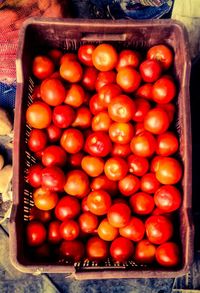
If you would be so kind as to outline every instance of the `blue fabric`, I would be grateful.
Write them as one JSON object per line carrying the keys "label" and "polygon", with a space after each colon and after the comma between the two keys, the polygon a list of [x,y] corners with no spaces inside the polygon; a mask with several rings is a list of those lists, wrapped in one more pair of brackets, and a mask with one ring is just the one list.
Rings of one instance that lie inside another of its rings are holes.
{"label": "blue fabric", "polygon": [[16,84],[11,85],[5,84],[0,82],[0,107],[11,109],[13,109],[15,104]]}

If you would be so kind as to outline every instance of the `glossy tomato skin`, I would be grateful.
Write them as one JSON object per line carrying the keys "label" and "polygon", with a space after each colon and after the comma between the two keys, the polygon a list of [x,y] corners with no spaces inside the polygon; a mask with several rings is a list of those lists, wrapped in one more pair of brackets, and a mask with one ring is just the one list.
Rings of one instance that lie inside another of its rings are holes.
{"label": "glossy tomato skin", "polygon": [[165,267],[173,267],[178,265],[180,261],[180,250],[177,244],[173,242],[168,242],[161,244],[156,250],[156,259],[159,264]]}
{"label": "glossy tomato skin", "polygon": [[81,165],[83,170],[91,177],[96,177],[100,175],[104,170],[104,163],[103,159],[96,157],[89,156],[85,156],[82,160]]}
{"label": "glossy tomato skin", "polygon": [[49,143],[54,143],[58,141],[59,141],[60,137],[61,137],[62,131],[59,127],[52,123],[52,124],[49,125],[46,130],[47,130],[48,140],[51,142]]}
{"label": "glossy tomato skin", "polygon": [[81,45],[78,50],[78,58],[81,62],[83,64],[87,66],[93,66],[92,58],[92,54],[95,48],[95,46],[91,44],[87,44],[85,45]]}
{"label": "glossy tomato skin", "polygon": [[51,59],[52,61],[53,59],[54,64],[58,65],[60,64],[60,60],[63,54],[61,53],[63,52],[58,49],[52,49],[48,51],[48,55]]}
{"label": "glossy tomato skin", "polygon": [[67,92],[64,102],[66,104],[75,108],[79,107],[83,104],[85,97],[85,92],[82,86],[78,84],[72,84]]}
{"label": "glossy tomato skin", "polygon": [[147,172],[149,168],[149,163],[147,159],[143,157],[138,156],[133,154],[131,154],[128,158],[128,164],[129,172],[137,176],[142,176],[147,173]]}
{"label": "glossy tomato skin", "polygon": [[44,166],[48,167],[53,166],[57,166],[61,167],[65,166],[65,165],[67,161],[67,155],[63,148],[59,147],[61,146],[53,145],[51,145],[46,148],[45,148],[44,152],[42,156],[42,162]]}
{"label": "glossy tomato skin", "polygon": [[98,227],[97,232],[100,238],[106,241],[112,241],[117,237],[119,233],[117,228],[116,228],[111,225],[110,224],[106,218],[103,220],[102,220]]}
{"label": "glossy tomato skin", "polygon": [[153,155],[155,151],[156,147],[156,141],[155,137],[149,132],[145,131],[144,132],[137,134],[139,135],[134,136],[132,140],[131,139],[130,147],[133,153],[138,156],[143,157],[148,157]]}
{"label": "glossy tomato skin", "polygon": [[176,86],[173,80],[170,79],[165,76],[163,76],[155,82],[152,89],[152,98],[155,102],[159,104],[163,104],[171,102],[174,98],[176,94]]}
{"label": "glossy tomato skin", "polygon": [[60,60],[60,64],[67,63],[70,61],[77,61],[78,58],[77,54],[73,53],[65,53],[61,58]]}
{"label": "glossy tomato skin", "polygon": [[86,138],[84,150],[92,156],[103,157],[107,156],[110,152],[112,148],[112,144],[110,139],[108,135],[105,133],[101,131],[97,131],[92,133]]}
{"label": "glossy tomato skin", "polygon": [[169,127],[170,124],[168,115],[167,114],[164,110],[158,107],[156,108],[154,108],[149,111],[144,118],[144,129],[154,134],[161,134],[165,132]]}
{"label": "glossy tomato skin", "polygon": [[112,45],[103,43],[103,44],[98,45],[94,50],[92,54],[92,60],[94,67],[101,71],[107,71],[111,70],[115,67],[117,63],[118,57],[117,53],[115,49]]}
{"label": "glossy tomato skin", "polygon": [[44,102],[51,106],[56,106],[62,104],[65,99],[66,93],[65,87],[64,86],[60,80],[53,78],[48,78],[50,79],[46,79],[41,83],[40,90],[41,97]]}
{"label": "glossy tomato skin", "polygon": [[69,62],[65,62],[61,63],[60,70],[60,74],[63,79],[71,83],[76,83],[80,81],[82,77],[83,71],[82,67],[79,62],[75,61],[67,61]]}
{"label": "glossy tomato skin", "polygon": [[92,115],[89,108],[85,106],[82,106],[78,108],[76,112],[76,116],[74,121],[72,125],[73,127],[77,127],[83,129],[90,127],[92,118]]}
{"label": "glossy tomato skin", "polygon": [[128,171],[128,167],[127,162],[123,159],[119,157],[110,157],[106,162],[104,166],[104,171],[107,178],[111,180],[116,181],[120,180],[125,177]]}
{"label": "glossy tomato skin", "polygon": [[68,219],[73,219],[79,215],[81,207],[79,201],[75,198],[71,196],[63,196],[58,202],[55,208],[55,215],[58,220],[63,221],[67,220]]}
{"label": "glossy tomato skin", "polygon": [[89,188],[89,180],[88,176],[84,171],[75,169],[67,173],[67,176],[66,181],[64,187],[65,192],[70,195],[80,198],[82,198],[88,194],[90,189]]}
{"label": "glossy tomato skin", "polygon": [[173,62],[174,56],[173,58],[173,54],[170,48],[169,48],[165,45],[155,45],[148,50],[147,54],[147,58],[153,60],[159,60],[157,61],[161,62],[163,69],[167,70],[168,69],[170,68]]}
{"label": "glossy tomato skin", "polygon": [[133,114],[132,119],[136,122],[143,122],[146,115],[149,111],[151,107],[150,103],[145,99],[141,98],[138,98],[134,100],[136,108],[134,115]]}
{"label": "glossy tomato skin", "polygon": [[131,211],[128,205],[123,203],[116,203],[112,205],[108,211],[107,216],[107,217],[109,224],[116,228],[122,228],[126,226],[129,222],[131,218]]}
{"label": "glossy tomato skin", "polygon": [[78,153],[72,154],[69,156],[69,162],[72,168],[77,168],[81,167],[81,162],[84,156],[85,155],[81,152],[76,152]]}
{"label": "glossy tomato skin", "polygon": [[167,213],[170,212],[172,212],[176,210],[180,207],[182,200],[181,194],[179,190],[174,186],[170,185],[164,185],[159,188],[154,195],[154,200],[157,207]]}
{"label": "glossy tomato skin", "polygon": [[111,154],[113,156],[118,156],[124,158],[131,154],[130,144],[123,144],[123,145],[119,143],[114,143]]}
{"label": "glossy tomato skin", "polygon": [[135,135],[137,135],[145,131],[144,127],[144,123],[143,122],[139,122],[135,124]]}
{"label": "glossy tomato skin", "polygon": [[59,230],[61,237],[65,240],[74,240],[78,237],[80,229],[78,223],[76,221],[72,220],[66,220],[61,223]]}
{"label": "glossy tomato skin", "polygon": [[106,191],[107,192],[112,196],[112,195],[116,195],[116,194],[118,191],[117,182],[115,181],[109,180],[105,175],[101,175],[99,176],[94,178],[91,182],[90,186],[92,190],[97,190],[101,189]]}
{"label": "glossy tomato skin", "polygon": [[137,89],[137,90],[135,94],[136,97],[139,98],[143,98],[148,100],[152,100],[152,91],[153,85],[150,83],[146,83],[142,85]]}
{"label": "glossy tomato skin", "polygon": [[118,95],[111,100],[108,106],[108,112],[111,119],[117,122],[129,122],[133,117],[135,113],[136,109],[135,103],[131,98],[126,95]]}
{"label": "glossy tomato skin", "polygon": [[32,69],[34,76],[41,80],[42,80],[49,77],[53,72],[54,70],[54,62],[53,64],[52,60],[45,56],[36,56],[33,61],[33,65]]}
{"label": "glossy tomato skin", "polygon": [[156,179],[156,177],[154,173],[146,173],[141,179],[141,190],[144,192],[151,193],[149,194],[155,193],[160,186],[160,182]]}
{"label": "glossy tomato skin", "polygon": [[50,107],[46,103],[39,101],[32,103],[28,108],[26,112],[26,118],[27,122],[29,125],[30,126],[37,129],[42,129],[46,128],[50,125],[52,117],[52,112]]}
{"label": "glossy tomato skin", "polygon": [[145,230],[145,226],[141,219],[140,219],[136,217],[131,217],[131,219],[129,223],[124,227],[120,228],[119,231],[120,235],[135,242],[137,242],[144,238]]}
{"label": "glossy tomato skin", "polygon": [[46,188],[52,191],[59,192],[63,191],[65,182],[65,177],[64,173],[61,168],[60,168],[56,166],[53,166],[49,167],[45,167],[42,171],[42,187]]}
{"label": "glossy tomato skin", "polygon": [[115,122],[114,123],[113,122],[109,128],[109,136],[114,143],[123,144],[127,144],[130,142],[134,135],[134,127],[131,123]]}
{"label": "glossy tomato skin", "polygon": [[40,245],[45,241],[47,234],[46,230],[44,226],[41,222],[37,221],[32,221],[28,223],[26,229],[26,239],[29,246],[38,246]]}
{"label": "glossy tomato skin", "polygon": [[165,156],[169,156],[177,152],[177,151],[179,147],[179,142],[177,136],[172,132],[169,131],[162,134],[157,137],[157,143],[156,152],[158,155]]}
{"label": "glossy tomato skin", "polygon": [[79,261],[83,258],[85,253],[85,249],[83,244],[81,241],[77,240],[66,240],[68,241],[63,241],[60,246],[59,249],[61,257],[63,257],[67,260],[75,262]]}
{"label": "glossy tomato skin", "polygon": [[116,68],[117,71],[124,67],[130,66],[134,68],[137,68],[139,65],[141,57],[139,53],[139,52],[133,50],[125,49],[126,50],[122,50],[119,54],[118,61]]}
{"label": "glossy tomato skin", "polygon": [[74,120],[75,118],[75,113],[73,109],[70,106],[66,105],[58,105],[60,106],[56,106],[53,111],[53,115],[52,120],[53,118],[53,122],[57,127],[62,128],[66,128],[70,126]]}
{"label": "glossy tomato skin", "polygon": [[40,186],[41,184],[42,178],[42,174],[43,166],[40,164],[36,164],[29,167],[27,174],[27,181],[32,187],[36,188]]}
{"label": "glossy tomato skin", "polygon": [[96,68],[92,67],[87,67],[85,68],[84,69],[82,79],[82,84],[85,89],[89,91],[94,91],[95,89],[96,82],[98,74],[98,70]]}
{"label": "glossy tomato skin", "polygon": [[159,165],[161,161],[164,157],[160,156],[154,156],[151,161],[150,166],[150,171],[153,172],[157,172]]}
{"label": "glossy tomato skin", "polygon": [[135,259],[138,263],[149,264],[153,262],[154,262],[155,258],[156,248],[156,246],[150,242],[150,241],[146,239],[143,239],[137,243],[135,249]]}
{"label": "glossy tomato skin", "polygon": [[170,123],[174,120],[175,112],[176,112],[176,108],[174,104],[170,103],[167,103],[163,104],[159,104],[159,107],[166,111],[166,112],[168,115],[168,116]]}
{"label": "glossy tomato skin", "polygon": [[65,149],[65,151],[71,154],[73,154],[77,153],[83,148],[84,142],[83,134],[77,129],[73,128],[69,128],[65,130],[64,131],[61,137],[60,142],[61,146]]}
{"label": "glossy tomato skin", "polygon": [[110,126],[112,122],[112,121],[107,112],[106,111],[102,111],[95,115],[92,119],[92,124],[91,122],[92,130],[95,131],[108,131]]}
{"label": "glossy tomato skin", "polygon": [[134,251],[134,246],[132,241],[126,238],[122,237],[117,237],[112,243],[110,247],[110,253],[113,260],[121,262],[127,261],[129,259],[133,257]]}
{"label": "glossy tomato skin", "polygon": [[127,67],[120,68],[117,74],[116,81],[118,85],[122,88],[124,92],[129,93],[133,92],[137,90],[141,82],[141,77],[138,71],[137,71],[133,68],[129,66]]}
{"label": "glossy tomato skin", "polygon": [[62,240],[62,236],[61,236],[60,232],[59,228],[60,229],[61,222],[57,220],[53,220],[55,221],[50,222],[48,228],[48,237],[47,237],[49,242],[53,244],[58,244]]}
{"label": "glossy tomato skin", "polygon": [[44,211],[39,209],[35,206],[33,206],[30,211],[29,215],[29,219],[30,221],[37,220],[40,222],[44,223],[48,223],[52,218],[52,211],[48,210],[49,211]]}
{"label": "glossy tomato skin", "polygon": [[98,224],[98,217],[92,213],[88,211],[84,212],[79,216],[78,222],[81,230],[82,231],[85,233],[93,233],[96,228],[97,228]]}
{"label": "glossy tomato skin", "polygon": [[58,194],[55,192],[50,191],[44,188],[40,188],[42,187],[38,188],[33,192],[33,198],[35,206],[39,209],[45,211],[52,210],[56,205],[58,201]]}
{"label": "glossy tomato skin", "polygon": [[95,86],[97,92],[99,92],[100,88],[101,88],[105,85],[115,83],[116,79],[116,75],[115,71],[109,71],[101,72],[101,70],[98,74]]}
{"label": "glossy tomato skin", "polygon": [[103,107],[108,108],[109,105],[114,98],[118,96],[122,93],[120,86],[115,83],[110,83],[103,86],[99,89],[98,96],[99,100]]}
{"label": "glossy tomato skin", "polygon": [[120,192],[125,196],[130,196],[139,190],[140,186],[140,180],[135,176],[131,174],[127,174],[123,179],[119,180],[118,185]]}
{"label": "glossy tomato skin", "polygon": [[103,111],[106,110],[106,107],[102,105],[100,99],[99,101],[99,97],[98,94],[93,95],[90,99],[89,104],[89,106],[90,110],[93,115],[99,114],[98,113]]}
{"label": "glossy tomato skin", "polygon": [[152,196],[145,192],[139,192],[137,193],[136,193],[130,197],[130,204],[132,209],[135,214],[142,215],[147,215],[151,213],[153,211],[154,207],[154,200],[153,196]]}
{"label": "glossy tomato skin", "polygon": [[98,216],[105,215],[108,211],[111,205],[111,198],[109,194],[105,191],[100,189],[101,190],[97,190],[90,192],[87,198],[87,205],[90,211],[91,212],[96,215]]}
{"label": "glossy tomato skin", "polygon": [[96,236],[94,236],[89,239],[86,244],[86,250],[87,256],[89,260],[101,261],[105,259],[108,255],[109,250],[108,245],[109,244],[105,241]]}
{"label": "glossy tomato skin", "polygon": [[162,71],[162,66],[160,62],[156,60],[144,60],[140,65],[139,69],[140,71],[141,76],[144,82],[151,83],[155,82],[161,75]]}
{"label": "glossy tomato skin", "polygon": [[29,135],[28,142],[28,146],[31,151],[35,152],[42,151],[45,147],[47,143],[47,135],[45,131],[41,129],[32,129]]}
{"label": "glossy tomato skin", "polygon": [[159,161],[158,166],[156,172],[156,177],[158,181],[162,184],[175,184],[179,182],[182,176],[183,170],[182,172],[182,167],[179,161],[171,157],[165,157]]}

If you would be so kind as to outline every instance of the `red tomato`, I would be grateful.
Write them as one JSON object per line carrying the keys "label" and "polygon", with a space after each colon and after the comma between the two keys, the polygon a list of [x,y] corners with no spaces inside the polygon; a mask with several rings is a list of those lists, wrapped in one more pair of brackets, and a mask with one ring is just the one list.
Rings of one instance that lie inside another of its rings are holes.
{"label": "red tomato", "polygon": [[28,108],[26,112],[26,118],[27,122],[29,125],[30,126],[37,129],[42,129],[46,128],[50,125],[52,117],[52,112],[50,108],[46,103],[42,102],[38,101],[40,102],[35,102],[31,104]]}
{"label": "red tomato", "polygon": [[145,232],[145,226],[141,219],[140,219],[136,217],[132,217],[129,223],[124,227],[119,229],[119,231],[120,235],[133,241],[137,242],[141,240],[144,236]]}
{"label": "red tomato", "polygon": [[182,167],[180,163],[176,159],[169,157],[164,157],[163,159],[159,161],[158,165],[158,169],[156,171],[156,177],[158,181],[162,184],[175,184],[179,182],[182,176]]}
{"label": "red tomato", "polygon": [[51,124],[47,127],[46,131],[47,129],[48,140],[52,143],[56,142],[60,139],[62,131],[61,130],[59,127],[53,124]]}
{"label": "red tomato", "polygon": [[152,89],[152,98],[156,103],[161,104],[169,103],[175,96],[176,94],[176,86],[173,80],[172,80],[165,76],[163,76],[155,82]]}
{"label": "red tomato", "polygon": [[78,152],[83,148],[84,140],[83,134],[77,129],[71,128],[65,129],[61,137],[60,142],[61,146],[65,149],[65,151],[71,154],[74,154]]}
{"label": "red tomato", "polygon": [[32,221],[28,223],[26,229],[26,236],[27,242],[29,246],[36,246],[40,245],[45,241],[47,233],[45,228],[43,224],[37,221]]}
{"label": "red tomato", "polygon": [[174,119],[175,114],[176,110],[176,108],[174,104],[170,103],[165,103],[167,104],[159,104],[159,108],[161,108],[166,111],[167,115],[168,113],[169,122],[171,123]]}
{"label": "red tomato", "polygon": [[54,145],[50,145],[45,149],[43,154],[42,157],[42,161],[43,165],[47,167],[54,166],[61,166],[59,167],[65,166],[65,165],[67,161],[67,155],[65,151],[60,146]]}
{"label": "red tomato", "polygon": [[76,262],[80,261],[84,257],[85,249],[83,243],[77,240],[73,240],[69,241],[63,241],[60,246],[59,249],[62,258],[64,257],[66,260]]}
{"label": "red tomato", "polygon": [[106,241],[113,241],[118,235],[118,229],[110,225],[107,219],[103,219],[105,220],[102,220],[98,227],[97,231],[100,238]]}
{"label": "red tomato", "polygon": [[81,170],[74,170],[69,172],[68,171],[66,181],[64,187],[64,189],[66,193],[79,198],[83,198],[85,196],[89,193],[89,179],[87,174]]}
{"label": "red tomato", "polygon": [[77,54],[73,53],[66,53],[61,57],[60,64],[67,63],[71,61],[77,61],[78,57]]}
{"label": "red tomato", "polygon": [[53,61],[56,65],[59,65],[61,57],[62,57],[62,52],[58,49],[51,49],[50,51],[49,49],[48,55]]}
{"label": "red tomato", "polygon": [[126,226],[129,222],[131,218],[131,211],[128,205],[123,203],[116,203],[112,205],[108,211],[107,216],[107,217],[109,224],[116,228],[122,228]]}
{"label": "red tomato", "polygon": [[36,164],[29,167],[27,174],[27,181],[31,186],[36,188],[40,186],[41,184],[42,178],[42,174],[43,166],[39,164]]}
{"label": "red tomato", "polygon": [[126,123],[120,122],[122,123],[115,122],[113,123],[112,123],[109,129],[109,135],[111,140],[116,143],[121,144],[127,144],[130,142],[134,135],[134,126],[130,123]]}
{"label": "red tomato", "polygon": [[51,257],[50,245],[47,243],[43,243],[43,244],[34,248],[34,259],[36,259],[41,262],[42,261],[48,261]]}
{"label": "red tomato", "polygon": [[63,79],[71,83],[75,83],[80,81],[82,77],[83,73],[83,71],[82,67],[79,62],[75,61],[67,61],[69,62],[65,62],[61,63],[60,70],[60,74]]}
{"label": "red tomato", "polygon": [[128,162],[129,172],[137,176],[143,176],[148,171],[149,167],[149,163],[147,159],[133,154],[128,157]]}
{"label": "red tomato", "polygon": [[92,60],[93,64],[98,70],[103,71],[108,71],[113,69],[116,65],[118,60],[118,56],[116,51],[114,47],[112,45],[103,43],[103,44],[98,45],[94,50],[92,54]]}
{"label": "red tomato", "polygon": [[61,222],[57,220],[55,220],[51,222],[50,223],[48,227],[48,242],[52,243],[53,244],[58,244],[62,239],[62,237],[60,233],[60,226]]}
{"label": "red tomato", "polygon": [[124,145],[116,143],[113,146],[113,148],[111,154],[113,156],[118,156],[124,158],[131,154],[130,144],[122,144]]}
{"label": "red tomato", "polygon": [[42,151],[45,147],[47,143],[47,135],[45,131],[40,129],[32,129],[29,135],[28,142],[28,146],[31,151],[36,152]]}
{"label": "red tomato", "polygon": [[105,111],[101,111],[103,112],[100,112],[93,117],[91,127],[92,125],[92,130],[95,131],[108,131],[109,128],[111,124],[111,120],[107,112]]}
{"label": "red tomato", "polygon": [[146,60],[141,63],[139,68],[141,76],[144,82],[151,83],[155,82],[161,76],[162,70],[162,66],[160,62],[156,60]]}
{"label": "red tomato", "polygon": [[179,142],[177,136],[172,132],[165,132],[157,137],[157,142],[156,153],[159,155],[165,156],[169,156],[177,152],[177,151],[179,147]]}
{"label": "red tomato", "polygon": [[83,212],[89,212],[89,209],[87,205],[87,196],[86,196],[82,199],[81,204],[81,208]]}
{"label": "red tomato", "polygon": [[130,121],[133,117],[135,113],[136,109],[135,102],[129,97],[125,95],[119,95],[111,100],[108,106],[108,112],[111,119],[117,122],[126,122]]}
{"label": "red tomato", "polygon": [[60,168],[56,166],[50,166],[52,167],[47,167],[42,170],[42,187],[43,187],[52,191],[59,191],[59,192],[63,191],[64,186],[65,182],[65,177],[64,173],[61,168]]}
{"label": "red tomato", "polygon": [[122,237],[118,237],[111,243],[110,250],[111,258],[112,256],[113,260],[121,262],[124,262],[131,258],[133,258],[134,248],[133,242],[130,240],[126,238]]}
{"label": "red tomato", "polygon": [[166,216],[162,215],[155,216],[154,214],[154,216],[150,216],[145,222],[146,234],[148,238],[148,240],[154,244],[160,245],[161,244],[167,241],[172,237],[173,233],[173,227],[172,223]]}
{"label": "red tomato", "polygon": [[169,119],[167,113],[162,109],[157,107],[150,110],[146,115],[144,119],[144,129],[154,134],[161,134],[165,132],[169,127]]}
{"label": "red tomato", "polygon": [[36,100],[37,100],[41,99],[40,89],[40,85],[35,85],[32,93],[31,97],[33,101]]}
{"label": "red tomato", "polygon": [[112,148],[112,144],[110,139],[108,135],[105,133],[101,131],[97,131],[92,133],[86,138],[85,147],[85,151],[90,154],[90,155],[99,157],[103,157],[107,156],[110,152]]}
{"label": "red tomato", "polygon": [[58,220],[63,221],[70,219],[73,219],[79,215],[81,207],[79,201],[75,198],[71,196],[63,196],[58,202],[55,208],[55,215]]}
{"label": "red tomato", "polygon": [[89,108],[85,106],[81,106],[81,107],[77,109],[76,113],[76,117],[72,125],[74,127],[78,127],[84,129],[90,127],[92,118],[92,115]]}
{"label": "red tomato", "polygon": [[39,209],[42,210],[46,211],[51,210],[55,207],[58,201],[58,196],[56,192],[53,192],[46,189],[39,187],[41,188],[36,189],[33,193],[33,198],[35,206]]}
{"label": "red tomato", "polygon": [[64,102],[64,103],[76,108],[82,105],[84,101],[85,97],[85,92],[81,85],[76,84],[72,84],[67,92]]}
{"label": "red tomato", "polygon": [[95,232],[93,231],[97,228],[98,224],[98,217],[90,212],[88,211],[83,213],[82,213],[79,218],[78,221],[80,228],[84,233],[90,233]]}
{"label": "red tomato", "polygon": [[91,182],[90,186],[92,190],[97,190],[102,189],[109,193],[110,195],[114,195],[116,194],[118,190],[117,183],[116,181],[109,180],[105,175],[101,175],[99,176],[94,178]]}
{"label": "red tomato", "polygon": [[70,106],[66,105],[58,105],[60,106],[56,106],[53,111],[53,122],[57,127],[62,128],[66,128],[70,126],[74,120],[75,118],[75,113],[73,109]]}
{"label": "red tomato", "polygon": [[69,162],[72,168],[76,168],[81,167],[81,162],[84,156],[85,155],[81,152],[77,152],[79,153],[71,154],[69,157]]}
{"label": "red tomato", "polygon": [[141,187],[140,187],[143,192],[149,193],[152,194],[150,193],[155,193],[160,186],[160,182],[156,179],[156,177],[154,173],[146,173],[141,179]]}
{"label": "red tomato", "polygon": [[98,94],[96,94],[92,96],[89,101],[89,107],[92,114],[95,115],[99,113],[100,112],[104,111],[107,108],[103,106],[100,101],[99,98]]}
{"label": "red tomato", "polygon": [[136,97],[139,98],[143,98],[148,100],[152,100],[152,88],[154,86],[150,83],[146,83],[142,85],[137,89],[137,90],[135,94]]}
{"label": "red tomato", "polygon": [[33,61],[33,63],[32,70],[35,77],[42,80],[49,77],[54,71],[54,62],[53,64],[52,60],[45,56],[36,56]]}
{"label": "red tomato", "polygon": [[41,97],[44,102],[51,106],[56,106],[62,104],[65,99],[66,93],[65,87],[64,86],[60,80],[53,78],[48,78],[50,79],[46,79],[41,83],[40,90]]}
{"label": "red tomato", "polygon": [[156,147],[156,140],[152,134],[146,131],[141,133],[140,133],[131,140],[130,147],[133,153],[138,156],[144,157],[148,157],[154,154]]}
{"label": "red tomato", "polygon": [[81,81],[84,88],[89,91],[94,91],[95,89],[96,82],[98,74],[98,70],[96,68],[92,67],[86,67],[83,72],[82,80]]}
{"label": "red tomato", "polygon": [[87,242],[86,244],[86,248],[87,256],[89,260],[100,261],[104,260],[108,255],[109,250],[108,247],[108,243],[96,236],[95,237],[91,237]]}
{"label": "red tomato", "polygon": [[92,54],[95,48],[95,46],[91,44],[84,44],[86,45],[81,45],[78,50],[78,57],[81,62],[82,63],[87,66],[93,66],[92,58]]}
{"label": "red tomato", "polygon": [[159,167],[160,161],[165,157],[159,156],[154,156],[152,160],[151,159],[150,171],[152,172],[156,172],[158,169],[158,165]]}
{"label": "red tomato", "polygon": [[172,212],[176,210],[180,207],[182,200],[181,194],[179,190],[174,186],[170,185],[165,185],[167,186],[162,186],[158,189],[154,195],[154,200],[157,207],[165,212]]}
{"label": "red tomato", "polygon": [[141,57],[139,53],[139,52],[133,50],[127,49],[121,51],[118,58],[118,62],[116,66],[116,70],[119,71],[121,68],[129,66],[136,68],[139,66],[140,61]]}
{"label": "red tomato", "polygon": [[44,211],[39,209],[35,206],[33,206],[30,211],[29,215],[29,219],[30,221],[37,220],[40,222],[44,223],[48,223],[52,218],[52,214],[51,212],[53,211],[47,210],[49,211]]}
{"label": "red tomato", "polygon": [[132,115],[132,119],[136,122],[143,122],[144,118],[149,111],[151,107],[150,103],[145,99],[142,98],[138,98],[134,100],[136,108],[136,110],[133,116]]}
{"label": "red tomato", "polygon": [[131,196],[130,200],[130,204],[132,209],[135,214],[142,215],[147,215],[151,213],[153,211],[154,207],[154,200],[153,196],[152,196],[145,192],[138,192]]}
{"label": "red tomato", "polygon": [[136,262],[144,264],[149,264],[153,262],[154,262],[155,258],[156,248],[156,246],[149,241],[150,240],[144,239],[140,241],[136,244],[135,251],[135,258]]}
{"label": "red tomato", "polygon": [[61,237],[66,240],[74,240],[78,237],[80,229],[79,226],[76,221],[72,220],[66,220],[61,223],[59,230]]}
{"label": "red tomato", "polygon": [[118,185],[120,192],[125,196],[129,196],[133,194],[139,190],[140,186],[140,180],[136,176],[129,174],[122,178],[124,179],[119,180]]}
{"label": "red tomato", "polygon": [[87,204],[90,211],[91,212],[94,214],[99,216],[104,215],[107,213],[111,205],[111,198],[109,194],[106,191],[102,190],[96,190],[91,192],[90,192],[87,198]]}
{"label": "red tomato", "polygon": [[137,135],[145,131],[144,127],[144,123],[143,122],[139,122],[135,124],[135,135]]}
{"label": "red tomato", "polygon": [[105,85],[100,88],[98,94],[98,98],[100,102],[103,107],[107,108],[113,99],[114,98],[120,95],[122,92],[121,88],[115,83],[110,83]]}
{"label": "red tomato", "polygon": [[106,162],[104,166],[104,170],[105,174],[106,175],[108,179],[115,181],[119,180],[125,177],[128,171],[128,166],[125,160],[119,157],[110,157]]}
{"label": "red tomato", "polygon": [[139,73],[134,68],[130,67],[124,67],[120,69],[119,70],[116,77],[116,81],[118,85],[122,88],[124,92],[130,93],[133,92],[138,89],[139,86],[141,82],[141,77]]}
{"label": "red tomato", "polygon": [[179,264],[180,260],[180,250],[177,244],[173,242],[168,242],[161,244],[156,250],[156,259],[159,264],[165,267],[171,267],[176,266]]}
{"label": "red tomato", "polygon": [[173,54],[170,48],[169,48],[165,45],[157,45],[150,48],[147,53],[147,58],[150,59],[155,59],[161,62],[163,68],[166,70],[170,68],[173,62]]}
{"label": "red tomato", "polygon": [[106,71],[104,72],[99,72],[97,77],[95,87],[97,92],[99,92],[100,88],[101,88],[105,85],[115,83],[116,79],[116,73],[113,71]]}
{"label": "red tomato", "polygon": [[92,177],[96,177],[100,175],[104,170],[104,163],[103,159],[96,157],[89,156],[85,156],[82,160],[81,164],[82,168],[88,175]]}

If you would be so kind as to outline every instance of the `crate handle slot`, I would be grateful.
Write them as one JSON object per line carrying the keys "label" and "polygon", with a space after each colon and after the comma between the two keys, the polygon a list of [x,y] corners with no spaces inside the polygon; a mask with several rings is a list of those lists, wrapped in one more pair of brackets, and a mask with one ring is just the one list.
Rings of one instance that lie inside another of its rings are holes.
{"label": "crate handle slot", "polygon": [[83,34],[81,38],[81,41],[97,41],[95,42],[102,41],[126,41],[129,37],[130,39],[130,34],[125,33],[117,34],[106,34],[90,33],[85,33],[87,34]]}

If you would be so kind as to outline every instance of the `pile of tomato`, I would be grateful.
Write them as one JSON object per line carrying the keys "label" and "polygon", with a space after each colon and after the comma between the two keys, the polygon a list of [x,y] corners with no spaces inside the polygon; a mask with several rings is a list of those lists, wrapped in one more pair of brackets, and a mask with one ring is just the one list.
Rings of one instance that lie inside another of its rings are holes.
{"label": "pile of tomato", "polygon": [[178,265],[180,261],[180,248],[176,242],[176,228],[173,223],[174,215],[181,205],[182,197],[179,187],[183,172],[182,163],[177,159],[179,150],[179,140],[174,128],[174,119],[176,108],[174,101],[178,93],[177,85],[171,73],[174,61],[173,51],[165,45],[155,45],[143,53],[130,49],[117,50],[112,44],[103,43],[98,45],[88,44],[80,46],[77,52],[64,53],[57,49],[52,49],[44,55],[36,56],[33,61],[32,70],[36,84],[32,96],[32,103],[27,107],[26,120],[31,129],[27,145],[37,162],[28,169],[26,180],[33,189],[34,206],[30,211],[29,221],[26,228],[26,240],[29,247],[33,247],[35,255],[42,258],[54,255],[74,262],[86,259],[97,261],[103,261],[109,257],[114,261],[124,262],[130,259],[143,264],[155,263],[169,267]]}

